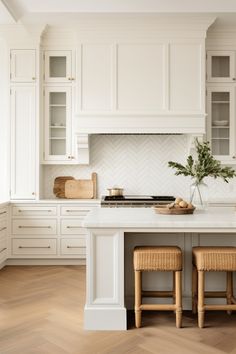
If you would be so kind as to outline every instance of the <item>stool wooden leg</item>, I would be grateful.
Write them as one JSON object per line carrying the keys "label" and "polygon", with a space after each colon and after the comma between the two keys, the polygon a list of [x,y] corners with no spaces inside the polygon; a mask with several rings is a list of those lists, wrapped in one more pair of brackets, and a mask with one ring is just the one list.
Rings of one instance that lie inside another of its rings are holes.
{"label": "stool wooden leg", "polygon": [[142,286],[142,276],[141,271],[136,271],[135,269],[135,324],[137,328],[140,328],[141,326],[141,312],[140,308],[142,297],[141,298]]}
{"label": "stool wooden leg", "polygon": [[204,271],[198,271],[198,324],[199,328],[203,328],[204,326],[204,311],[205,313],[204,306],[204,286],[205,280],[204,282],[205,276]]}
{"label": "stool wooden leg", "polygon": [[173,273],[173,304],[177,303],[176,302],[176,282],[175,278],[176,276],[174,271]]}
{"label": "stool wooden leg", "polygon": [[193,264],[192,273],[192,310],[193,314],[196,314],[197,312],[197,277],[198,279],[197,274],[197,270],[195,266]]}
{"label": "stool wooden leg", "polygon": [[[233,273],[229,271],[227,273],[227,287],[226,291],[227,297],[227,304],[231,304],[233,302],[231,301],[233,294]],[[227,312],[230,316],[232,312],[231,310],[227,310]]]}
{"label": "stool wooden leg", "polygon": [[181,328],[182,326],[182,272],[180,271],[176,271],[175,274],[175,285],[176,293],[175,291],[176,299],[176,326],[177,328]]}

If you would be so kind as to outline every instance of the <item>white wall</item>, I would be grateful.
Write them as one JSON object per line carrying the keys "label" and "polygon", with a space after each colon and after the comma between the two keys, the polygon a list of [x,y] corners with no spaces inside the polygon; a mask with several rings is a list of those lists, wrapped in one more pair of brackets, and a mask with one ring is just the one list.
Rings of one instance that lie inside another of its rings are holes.
{"label": "white wall", "polygon": [[8,171],[9,155],[9,126],[8,103],[7,97],[8,93],[8,89],[6,85],[8,72],[7,71],[8,64],[7,63],[7,51],[6,46],[4,41],[0,39],[0,164],[1,168],[0,177],[0,200],[9,200],[9,183],[8,185],[9,177]]}
{"label": "white wall", "polygon": [[[188,199],[189,191],[190,179],[182,176],[174,176],[174,171],[167,166],[168,161],[172,160],[184,163],[187,155],[187,137],[183,135],[174,136],[160,135],[98,135],[91,137],[91,162],[90,166],[65,166],[57,165],[44,167],[44,175],[43,180],[45,198],[53,198],[53,182],[56,177],[62,175],[70,175],[76,178],[90,178],[91,172],[98,172],[98,195],[107,194],[106,188],[116,185],[124,187],[126,194],[149,194],[153,195],[162,194],[186,196]],[[215,198],[218,197],[235,197],[236,202],[236,179],[232,182],[228,184],[210,179],[207,182],[209,186],[210,196]]]}

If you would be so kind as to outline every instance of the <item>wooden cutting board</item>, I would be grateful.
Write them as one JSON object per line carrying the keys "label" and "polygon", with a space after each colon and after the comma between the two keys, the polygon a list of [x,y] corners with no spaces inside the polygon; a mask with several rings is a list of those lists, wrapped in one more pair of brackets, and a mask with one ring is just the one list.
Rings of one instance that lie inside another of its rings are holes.
{"label": "wooden cutting board", "polygon": [[97,174],[93,172],[91,180],[67,180],[65,184],[65,197],[69,199],[92,199],[96,198],[96,194]]}
{"label": "wooden cutting board", "polygon": [[70,176],[60,176],[56,178],[55,177],[54,184],[53,192],[57,198],[65,198],[65,182],[68,180],[74,180],[74,177]]}

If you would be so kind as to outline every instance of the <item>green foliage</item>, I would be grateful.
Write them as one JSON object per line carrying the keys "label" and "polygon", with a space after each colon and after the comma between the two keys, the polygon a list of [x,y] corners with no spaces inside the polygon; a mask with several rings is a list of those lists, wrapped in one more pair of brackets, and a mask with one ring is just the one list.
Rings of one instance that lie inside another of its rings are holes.
{"label": "green foliage", "polygon": [[212,154],[209,146],[209,142],[205,142],[201,143],[195,138],[195,145],[197,153],[197,160],[194,160],[192,156],[188,156],[186,165],[185,166],[179,163],[171,161],[168,162],[168,166],[172,168],[176,169],[175,175],[181,175],[194,177],[199,184],[204,178],[209,176],[216,178],[221,177],[227,184],[229,179],[236,177],[236,172],[230,167],[226,166],[222,167],[220,162],[214,158]]}

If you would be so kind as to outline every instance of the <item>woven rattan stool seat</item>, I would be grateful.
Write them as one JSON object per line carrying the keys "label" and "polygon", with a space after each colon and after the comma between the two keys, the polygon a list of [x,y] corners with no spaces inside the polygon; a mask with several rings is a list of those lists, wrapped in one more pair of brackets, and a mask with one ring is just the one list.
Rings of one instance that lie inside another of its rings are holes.
{"label": "woven rattan stool seat", "polygon": [[193,264],[196,266],[197,270],[210,271],[236,271],[236,247],[193,247]]}
{"label": "woven rattan stool seat", "polygon": [[182,270],[182,256],[181,249],[176,246],[138,246],[140,247],[135,247],[134,252],[134,269],[142,271],[177,271]]}

